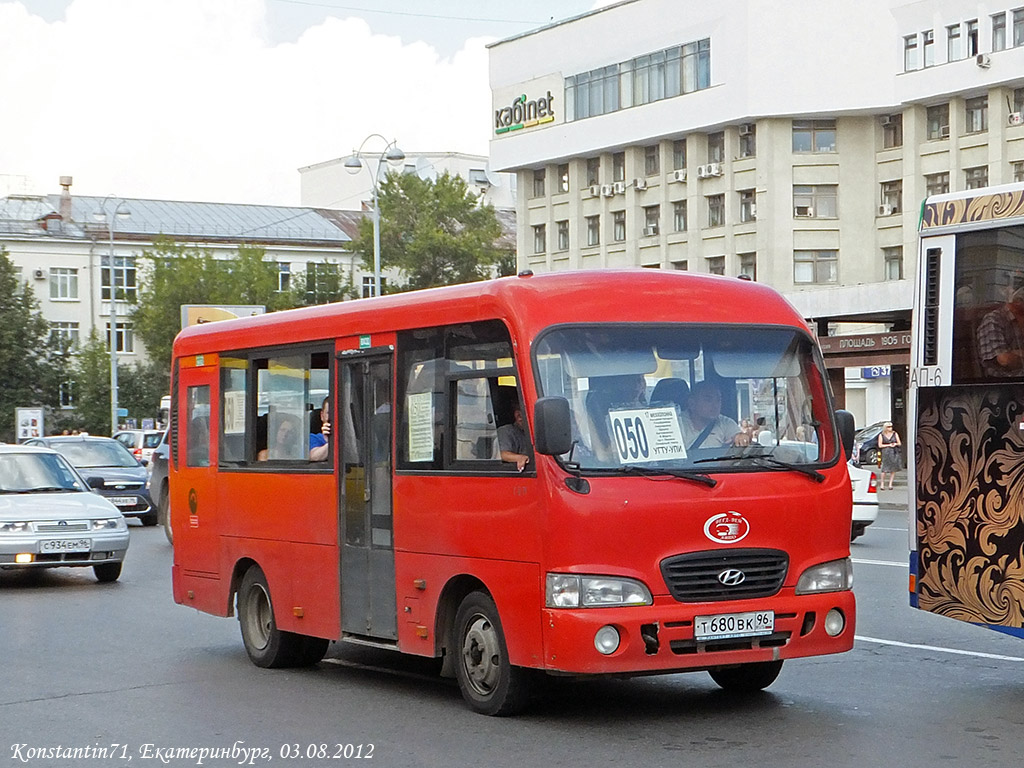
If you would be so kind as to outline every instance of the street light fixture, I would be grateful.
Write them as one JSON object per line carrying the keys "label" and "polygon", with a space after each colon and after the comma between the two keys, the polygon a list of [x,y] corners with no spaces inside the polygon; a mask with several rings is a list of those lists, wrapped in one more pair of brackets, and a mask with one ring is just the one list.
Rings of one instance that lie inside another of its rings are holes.
{"label": "street light fixture", "polygon": [[[93,215],[96,220],[105,221],[109,239],[109,249],[108,260],[111,278],[109,319],[110,325],[110,360],[111,370],[110,374],[111,390],[111,436],[118,431],[118,399],[117,312],[116,308],[117,294],[117,269],[114,252],[114,225],[117,218],[127,219],[131,214],[124,200],[113,195],[108,195],[102,201],[99,208]],[[112,209],[108,209],[108,203],[113,203]]]}
{"label": "street light fixture", "polygon": [[386,146],[379,156],[371,152],[370,157],[377,157],[376,171],[371,174],[372,190],[372,214],[374,245],[374,296],[381,296],[380,223],[379,186],[381,181],[380,172],[385,163],[393,169],[399,168],[403,165],[406,155],[397,145],[397,140],[388,141],[382,134],[372,134],[364,140],[360,146],[344,163],[345,170],[353,175],[358,174],[361,169],[365,167],[362,159],[363,153],[363,148],[369,140],[377,138],[385,142]]}

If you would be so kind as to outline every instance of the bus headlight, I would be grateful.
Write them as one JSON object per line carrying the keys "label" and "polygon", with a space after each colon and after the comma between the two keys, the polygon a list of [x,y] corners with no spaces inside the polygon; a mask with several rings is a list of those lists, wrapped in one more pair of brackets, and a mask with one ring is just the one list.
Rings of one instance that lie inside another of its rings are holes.
{"label": "bus headlight", "polygon": [[548,573],[546,579],[546,606],[550,608],[574,608],[609,607],[650,605],[653,601],[650,592],[645,585],[636,580],[617,577],[553,573]]}
{"label": "bus headlight", "polygon": [[805,594],[843,591],[851,589],[853,585],[853,571],[850,557],[820,564],[807,569],[800,577],[795,588],[795,594]]}

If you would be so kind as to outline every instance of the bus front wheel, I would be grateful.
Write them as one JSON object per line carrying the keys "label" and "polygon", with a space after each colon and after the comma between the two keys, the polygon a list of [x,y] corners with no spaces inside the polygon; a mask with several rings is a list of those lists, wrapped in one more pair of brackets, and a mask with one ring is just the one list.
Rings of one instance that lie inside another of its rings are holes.
{"label": "bus front wheel", "polygon": [[523,710],[529,699],[529,670],[511,665],[502,627],[494,601],[487,593],[473,591],[463,600],[456,614],[454,638],[456,645],[455,673],[464,699],[473,710],[482,714],[500,716],[511,715]]}
{"label": "bus front wheel", "polygon": [[328,646],[327,640],[284,631],[277,628],[269,587],[265,575],[259,566],[253,565],[246,571],[238,591],[238,615],[243,642],[248,655],[252,662],[262,668],[273,668],[309,666],[317,663],[323,658]]}
{"label": "bus front wheel", "polygon": [[783,665],[783,660],[769,662],[751,663],[730,667],[723,667],[709,670],[710,676],[720,687],[730,692],[743,693],[751,693],[764,689],[773,683],[780,673]]}

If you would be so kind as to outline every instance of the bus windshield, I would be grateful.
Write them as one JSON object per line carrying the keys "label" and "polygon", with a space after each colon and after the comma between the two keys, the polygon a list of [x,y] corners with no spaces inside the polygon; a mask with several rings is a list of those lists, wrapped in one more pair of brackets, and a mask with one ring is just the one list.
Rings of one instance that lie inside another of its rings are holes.
{"label": "bus windshield", "polygon": [[581,469],[608,470],[649,467],[667,470],[761,470],[776,463],[814,465],[834,461],[836,447],[821,368],[816,364],[812,339],[792,328],[679,324],[671,325],[627,325],[560,326],[541,336],[535,351],[542,396],[560,396],[569,400],[574,442],[571,458]]}

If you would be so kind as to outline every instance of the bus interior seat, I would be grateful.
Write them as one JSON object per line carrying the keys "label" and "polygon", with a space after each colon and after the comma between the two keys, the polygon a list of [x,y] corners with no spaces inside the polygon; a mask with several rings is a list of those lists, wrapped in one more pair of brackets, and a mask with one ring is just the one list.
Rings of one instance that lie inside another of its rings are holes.
{"label": "bus interior seat", "polygon": [[685,380],[678,378],[666,378],[658,381],[653,390],[650,399],[651,405],[676,404],[681,412],[686,409],[690,391],[689,386]]}

